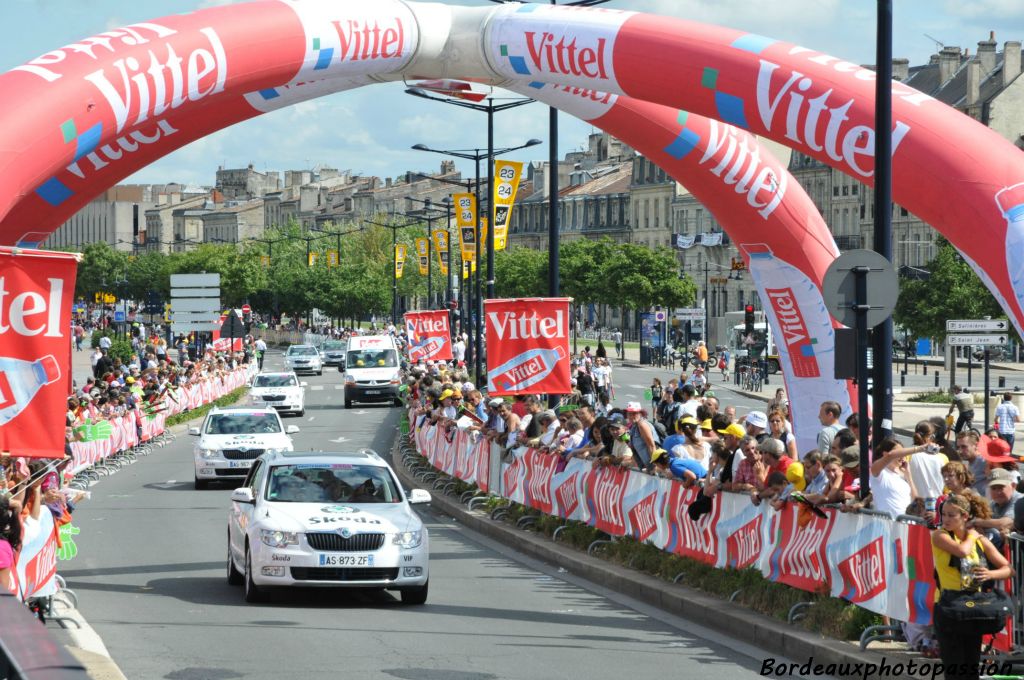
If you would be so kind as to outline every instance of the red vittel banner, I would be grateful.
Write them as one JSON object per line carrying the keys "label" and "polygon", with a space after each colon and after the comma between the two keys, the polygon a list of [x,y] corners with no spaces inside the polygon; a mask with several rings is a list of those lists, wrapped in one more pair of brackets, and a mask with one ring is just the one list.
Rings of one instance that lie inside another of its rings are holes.
{"label": "red vittel banner", "polygon": [[484,300],[487,370],[487,393],[494,396],[525,394],[567,394],[571,393],[569,340],[570,326],[569,298],[523,299]]}
{"label": "red vittel banner", "polygon": [[409,345],[407,350],[410,363],[425,361],[448,361],[452,360],[451,334],[449,324],[449,316],[447,311],[429,311],[407,312],[404,317]]}
{"label": "red vittel banner", "polygon": [[59,458],[64,457],[66,400],[72,391],[71,370],[71,312],[74,296],[77,260],[75,255],[22,249],[0,248],[0,451],[10,452],[13,456]]}

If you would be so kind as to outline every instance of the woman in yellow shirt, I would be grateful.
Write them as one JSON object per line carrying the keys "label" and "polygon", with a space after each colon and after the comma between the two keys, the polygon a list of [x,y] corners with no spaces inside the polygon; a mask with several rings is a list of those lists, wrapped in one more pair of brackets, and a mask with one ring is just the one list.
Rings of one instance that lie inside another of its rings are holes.
{"label": "woman in yellow shirt", "polygon": [[[936,594],[936,603],[944,591],[978,591],[984,581],[1007,579],[1012,573],[1006,559],[987,538],[967,526],[967,521],[973,517],[972,499],[964,495],[950,494],[941,507],[941,526],[933,531],[931,537],[934,564],[939,590]],[[946,679],[978,679],[982,635],[962,628],[957,622],[943,619],[939,607],[933,607],[933,620]],[[974,502],[984,502],[979,496]]]}

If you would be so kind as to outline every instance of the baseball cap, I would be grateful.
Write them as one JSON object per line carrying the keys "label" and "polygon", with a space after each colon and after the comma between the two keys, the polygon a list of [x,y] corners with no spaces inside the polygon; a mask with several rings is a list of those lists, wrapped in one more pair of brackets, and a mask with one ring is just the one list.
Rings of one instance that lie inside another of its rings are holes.
{"label": "baseball cap", "polygon": [[466,381],[462,385],[462,392],[467,393],[475,389],[475,385],[471,382]]}
{"label": "baseball cap", "polygon": [[787,467],[785,474],[788,481],[793,484],[794,488],[798,491],[803,491],[806,486],[806,481],[804,477],[804,468],[802,463],[794,462]]}
{"label": "baseball cap", "polygon": [[453,390],[447,389],[449,390],[445,390],[441,393],[439,398],[442,400],[452,397],[454,394]]}
{"label": "baseball cap", "polygon": [[1014,480],[1012,474],[1008,470],[1001,468],[996,468],[990,472],[988,484],[989,487],[1007,485],[1014,485]]}
{"label": "baseball cap", "polygon": [[624,417],[621,413],[614,413],[609,416],[608,419],[609,424],[619,426],[626,426],[626,421]]}
{"label": "baseball cap", "polygon": [[750,425],[764,429],[768,427],[768,422],[766,414],[760,411],[752,411],[747,414],[745,422]]}
{"label": "baseball cap", "polygon": [[683,416],[676,421],[676,425],[677,429],[684,425],[700,426],[700,423],[694,417],[690,416]]}
{"label": "baseball cap", "polygon": [[652,463],[656,462],[662,458],[668,455],[667,451],[661,448],[657,448],[652,454],[650,459]]}
{"label": "baseball cap", "polygon": [[628,412],[638,412],[642,411],[642,407],[639,402],[631,401],[626,404],[625,411]]}
{"label": "baseball cap", "polygon": [[505,400],[501,398],[492,398],[488,403],[489,407],[495,408],[499,407],[505,403]]}
{"label": "baseball cap", "polygon": [[841,466],[850,469],[858,467],[860,463],[860,450],[859,445],[855,445],[844,448],[840,454]]}
{"label": "baseball cap", "polygon": [[735,423],[731,423],[725,428],[716,431],[720,434],[727,435],[731,435],[738,438],[741,438],[747,434],[742,427]]}
{"label": "baseball cap", "polygon": [[700,423],[700,428],[703,430],[712,430],[712,422],[709,417]]}

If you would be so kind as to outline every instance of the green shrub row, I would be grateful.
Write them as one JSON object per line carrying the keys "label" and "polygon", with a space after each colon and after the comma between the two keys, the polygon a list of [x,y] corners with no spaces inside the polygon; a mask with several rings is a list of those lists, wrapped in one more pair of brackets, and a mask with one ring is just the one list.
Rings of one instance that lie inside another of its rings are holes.
{"label": "green shrub row", "polygon": [[192,410],[187,410],[171,416],[166,419],[165,426],[169,427],[204,416],[213,408],[232,405],[244,396],[248,389],[248,386],[242,386],[208,404],[204,405]]}

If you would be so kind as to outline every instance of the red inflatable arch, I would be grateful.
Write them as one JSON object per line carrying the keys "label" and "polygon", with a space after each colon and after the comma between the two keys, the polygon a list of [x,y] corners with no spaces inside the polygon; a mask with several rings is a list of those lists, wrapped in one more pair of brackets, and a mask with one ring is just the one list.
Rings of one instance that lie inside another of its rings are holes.
{"label": "red inflatable arch", "polygon": [[[616,10],[527,4],[471,8],[386,0],[349,4],[314,0],[261,0],[168,17],[113,30],[48,53],[0,76],[0,95],[9,103],[0,130],[0,244],[36,244],[101,191],[165,154],[216,130],[276,108],[332,92],[403,77],[462,78],[521,87],[540,94],[545,83],[631,96],[599,115],[599,125],[621,130],[619,135],[680,176],[721,217],[748,211],[767,213],[760,233],[737,232],[738,242],[763,245],[744,251],[755,271],[765,254],[792,267],[792,284],[819,284],[821,273],[835,252],[817,215],[805,225],[784,224],[807,208],[806,196],[772,202],[784,182],[791,198],[800,188],[762,155],[763,168],[730,184],[691,167],[696,158],[676,157],[698,135],[725,134],[734,145],[735,163],[757,146],[742,130],[777,140],[870,184],[873,176],[873,72],[833,57],[752,34],[685,21]],[[921,93],[894,82],[894,196],[897,201],[934,226],[967,256],[1021,330],[1024,289],[1024,163],[1018,150],[989,129]],[[815,234],[801,255],[792,238],[799,233]],[[773,274],[758,281],[763,296],[778,284]],[[794,357],[790,355],[786,379],[795,379]],[[683,126],[677,108],[694,112]],[[669,129],[678,137],[664,146]],[[662,122],[643,125],[639,117]]]}

